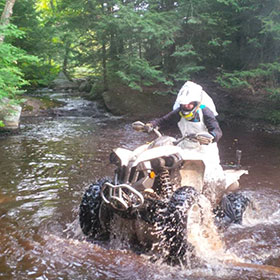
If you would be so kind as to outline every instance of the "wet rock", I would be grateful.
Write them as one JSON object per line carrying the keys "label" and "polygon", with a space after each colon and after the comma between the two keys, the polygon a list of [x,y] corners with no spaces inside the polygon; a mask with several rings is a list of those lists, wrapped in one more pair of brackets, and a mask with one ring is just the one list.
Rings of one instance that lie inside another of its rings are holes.
{"label": "wet rock", "polygon": [[3,98],[0,102],[0,120],[4,123],[5,127],[1,129],[6,130],[14,130],[18,129],[20,120],[21,113],[22,109],[20,105],[12,104],[11,104],[9,99],[5,98]]}
{"label": "wet rock", "polygon": [[102,95],[105,105],[110,112],[115,115],[124,115],[129,118],[138,119],[158,117],[163,115],[171,111],[175,100],[176,96],[172,95],[160,95],[154,94],[150,92],[141,92],[130,90],[123,89],[114,90],[105,92]]}
{"label": "wet rock", "polygon": [[90,81],[88,80],[84,80],[80,82],[79,89],[80,92],[85,92],[89,93],[91,90],[92,86]]}
{"label": "wet rock", "polygon": [[50,86],[52,88],[56,90],[74,90],[78,89],[78,84],[74,82],[69,80],[65,75],[63,72],[60,72],[58,76],[55,80],[53,80]]}

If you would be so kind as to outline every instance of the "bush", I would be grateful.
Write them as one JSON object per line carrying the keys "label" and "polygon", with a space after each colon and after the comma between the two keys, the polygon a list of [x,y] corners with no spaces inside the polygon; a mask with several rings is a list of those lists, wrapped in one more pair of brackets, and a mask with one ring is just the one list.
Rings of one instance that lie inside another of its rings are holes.
{"label": "bush", "polygon": [[18,30],[16,26],[10,24],[5,26],[0,25],[0,33],[2,33],[5,38],[4,42],[0,44],[0,100],[5,97],[12,99],[16,99],[17,95],[23,92],[21,89],[23,86],[28,85],[28,81],[25,79],[24,74],[22,69],[22,65],[37,62],[38,60],[35,56],[27,55],[26,52],[18,48],[7,42],[12,37],[21,37],[24,33]]}

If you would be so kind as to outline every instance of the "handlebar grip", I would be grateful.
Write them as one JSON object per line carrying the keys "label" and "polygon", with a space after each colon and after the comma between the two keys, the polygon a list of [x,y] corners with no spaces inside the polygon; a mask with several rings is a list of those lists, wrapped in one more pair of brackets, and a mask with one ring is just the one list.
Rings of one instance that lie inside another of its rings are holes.
{"label": "handlebar grip", "polygon": [[145,126],[145,124],[139,121],[134,122],[132,124],[132,128],[137,131],[143,131]]}

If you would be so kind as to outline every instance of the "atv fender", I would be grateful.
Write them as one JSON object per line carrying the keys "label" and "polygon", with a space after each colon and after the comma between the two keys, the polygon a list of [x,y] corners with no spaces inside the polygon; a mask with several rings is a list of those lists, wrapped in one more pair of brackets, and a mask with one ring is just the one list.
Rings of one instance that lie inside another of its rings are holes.
{"label": "atv fender", "polygon": [[237,191],[239,188],[239,180],[242,175],[247,174],[248,174],[248,171],[246,170],[241,170],[231,169],[227,169],[229,170],[225,170],[224,172],[226,180],[226,193],[233,192],[233,191]]}
{"label": "atv fender", "polygon": [[204,182],[205,163],[201,160],[186,160],[180,170],[181,180],[181,186],[190,186],[194,187],[197,192],[201,193],[203,188]]}

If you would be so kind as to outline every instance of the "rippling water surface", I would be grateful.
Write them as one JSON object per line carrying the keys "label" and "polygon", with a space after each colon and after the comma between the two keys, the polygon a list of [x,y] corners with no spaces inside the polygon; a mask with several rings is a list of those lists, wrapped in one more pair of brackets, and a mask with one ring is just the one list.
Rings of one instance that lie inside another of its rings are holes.
{"label": "rippling water surface", "polygon": [[242,149],[242,165],[249,169],[249,174],[241,179],[242,189],[254,203],[254,208],[247,213],[243,225],[232,226],[221,234],[229,252],[233,253],[252,266],[228,265],[215,265],[210,262],[201,268],[172,267],[167,265],[150,262],[145,255],[139,255],[119,244],[110,245],[100,243],[94,244],[86,241],[78,225],[78,209],[81,198],[87,185],[101,177],[112,175],[113,168],[108,162],[108,156],[112,148],[119,146],[134,148],[143,142],[151,140],[151,136],[137,133],[132,130],[129,122],[124,119],[113,117],[99,109],[96,104],[79,98],[65,96],[61,94],[54,94],[53,97],[66,102],[65,106],[57,111],[57,115],[49,118],[41,117],[23,117],[20,134],[0,138],[0,279],[156,279],[280,279],[280,190],[279,186],[280,148],[280,136],[245,131],[241,128],[223,127],[224,136],[220,143],[221,158],[225,164],[234,164],[236,149]]}

